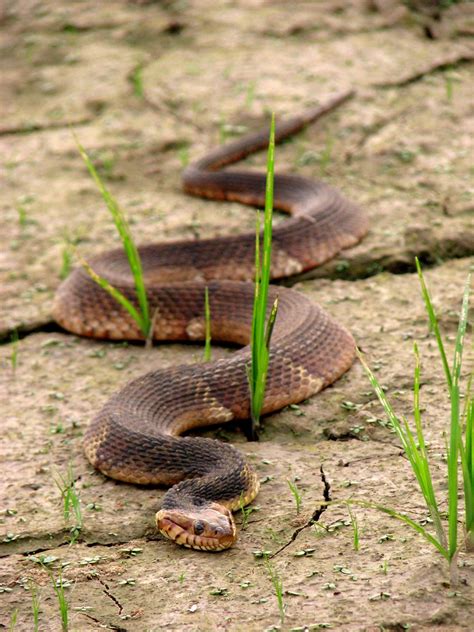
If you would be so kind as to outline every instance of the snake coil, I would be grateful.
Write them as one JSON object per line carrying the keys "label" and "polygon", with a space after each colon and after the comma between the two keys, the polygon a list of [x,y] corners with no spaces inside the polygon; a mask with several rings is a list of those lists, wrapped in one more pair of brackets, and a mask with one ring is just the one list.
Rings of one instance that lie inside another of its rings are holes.
{"label": "snake coil", "polygon": [[[155,313],[153,337],[158,341],[203,340],[205,331],[204,290],[208,287],[212,318],[211,339],[244,345],[229,358],[210,363],[154,370],[128,383],[106,403],[87,429],[84,441],[85,452],[92,465],[108,476],[130,483],[171,485],[155,518],[159,531],[179,544],[202,550],[222,550],[232,545],[237,535],[231,511],[251,502],[258,492],[258,477],[241,453],[228,444],[205,438],[178,436],[191,429],[249,417],[249,396],[245,365],[251,360],[249,345],[252,315],[255,235],[250,233],[197,241],[147,245],[139,248],[151,313]],[[279,310],[273,334],[263,413],[268,413],[310,397],[339,378],[352,365],[355,345],[350,334],[324,311],[300,293],[279,286]],[[271,274],[273,279],[294,275],[321,264],[356,243],[365,235],[368,225],[360,209],[327,184],[292,175],[275,175],[274,207],[289,213],[290,218],[274,227]],[[57,291],[53,313],[58,323],[75,334],[104,339],[143,339],[135,321],[81,269],[75,269]],[[184,170],[184,190],[189,194],[220,200],[232,200],[255,206],[265,204],[265,174],[248,171],[230,171],[221,169],[266,146],[266,129],[214,150]],[[136,304],[134,285],[123,250],[111,250],[91,260],[91,267]],[[347,93],[335,97],[325,105],[310,109],[276,126],[277,143],[298,131],[350,97]],[[269,296],[270,306],[278,291],[271,286]]]}

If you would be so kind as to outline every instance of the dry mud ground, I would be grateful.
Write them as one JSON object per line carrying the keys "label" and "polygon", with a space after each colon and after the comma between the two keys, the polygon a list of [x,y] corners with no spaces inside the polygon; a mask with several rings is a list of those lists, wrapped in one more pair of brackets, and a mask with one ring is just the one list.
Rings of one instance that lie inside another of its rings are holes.
{"label": "dry mud ground", "polygon": [[[355,98],[277,151],[277,167],[328,180],[365,208],[372,229],[365,240],[295,285],[350,328],[399,412],[410,416],[414,340],[419,342],[423,364],[422,406],[439,497],[445,494],[445,438],[449,410],[440,364],[427,324],[413,265],[415,254],[430,268],[426,275],[451,350],[461,296],[474,247],[472,169],[473,130],[472,71],[474,20],[470,3],[453,4],[438,20],[396,2],[201,0],[159,2],[14,0],[1,4],[1,232],[0,393],[2,426],[0,628],[33,631],[32,586],[40,600],[40,630],[60,630],[59,608],[48,573],[37,563],[42,557],[54,578],[62,571],[72,630],[297,630],[327,628],[339,630],[473,630],[474,558],[459,554],[460,586],[452,591],[443,559],[419,536],[385,514],[357,508],[361,547],[355,553],[347,510],[335,505],[271,560],[282,582],[286,619],[281,623],[269,573],[255,551],[278,551],[318,506],[324,494],[319,469],[322,464],[335,500],[351,497],[381,502],[423,521],[427,513],[408,466],[358,363],[332,387],[297,408],[267,417],[260,443],[247,443],[239,427],[218,429],[208,434],[235,443],[247,453],[265,481],[246,526],[237,515],[241,536],[235,548],[218,555],[178,549],[154,534],[153,517],[164,491],[118,484],[93,471],[81,452],[81,436],[90,418],[119,386],[150,368],[197,361],[202,349],[180,344],[151,349],[79,339],[53,327],[50,316],[51,300],[68,261],[68,239],[86,257],[117,244],[117,235],[77,152],[69,126],[93,156],[109,186],[129,216],[137,241],[191,239],[253,228],[253,212],[236,204],[220,204],[185,198],[179,189],[182,164],[228,136],[259,127],[271,109],[280,117],[326,99],[332,92],[356,87]],[[70,546],[56,481],[71,463],[82,505],[83,525],[79,543]],[[302,513],[297,517],[287,481],[295,478],[302,493]],[[262,155],[249,159],[250,165],[263,166]],[[13,330],[20,332],[20,342],[10,343]]]}

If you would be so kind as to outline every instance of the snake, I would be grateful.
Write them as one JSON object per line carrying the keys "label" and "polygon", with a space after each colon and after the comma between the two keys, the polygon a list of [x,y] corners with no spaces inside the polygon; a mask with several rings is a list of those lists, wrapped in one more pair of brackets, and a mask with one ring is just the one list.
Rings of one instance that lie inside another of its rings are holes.
{"label": "snake", "polygon": [[[148,244],[138,247],[156,342],[201,341],[206,337],[205,292],[207,287],[212,340],[239,346],[230,355],[217,360],[151,370],[126,384],[121,390],[112,395],[89,425],[84,437],[84,453],[92,465],[106,476],[130,483],[168,487],[155,518],[157,531],[177,544],[202,551],[220,551],[233,545],[237,537],[233,512],[253,501],[259,490],[259,475],[242,453],[229,443],[210,438],[185,434],[194,429],[250,418],[250,401],[247,368],[251,360],[251,339],[254,293],[256,233],[250,232],[198,240]],[[269,285],[268,305],[279,297],[279,306],[271,340],[268,372],[262,410],[262,416],[307,399],[345,374],[354,361],[355,344],[350,332],[304,294],[288,287]],[[324,182],[276,172],[274,182],[274,207],[290,215],[274,227],[270,277],[275,280],[296,275],[328,261],[343,249],[356,245],[367,232],[367,220],[360,208]],[[77,266],[59,287],[55,296],[52,315],[62,328],[77,335],[110,340],[143,340],[143,332],[128,312],[106,291],[93,280],[83,266]],[[224,168],[267,146],[269,129],[265,128],[218,147],[184,169],[183,190],[189,195],[259,207],[265,204],[266,173]],[[89,266],[138,307],[133,277],[123,247],[90,258]],[[290,137],[350,97],[347,92],[277,123],[275,130],[275,143]]]}

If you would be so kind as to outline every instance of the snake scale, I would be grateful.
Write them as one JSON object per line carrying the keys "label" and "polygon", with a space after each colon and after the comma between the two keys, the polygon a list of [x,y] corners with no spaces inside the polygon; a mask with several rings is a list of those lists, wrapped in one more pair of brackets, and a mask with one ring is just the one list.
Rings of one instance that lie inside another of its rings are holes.
{"label": "snake scale", "polygon": [[[109,477],[132,483],[170,485],[156,516],[157,530],[180,545],[203,550],[221,550],[233,545],[237,534],[231,511],[251,502],[258,492],[259,484],[256,473],[235,447],[209,438],[180,436],[191,429],[249,417],[249,397],[246,366],[250,360],[250,340],[253,291],[255,235],[250,233],[197,241],[147,245],[139,247],[151,313],[155,313],[154,338],[160,341],[203,340],[205,331],[204,308],[205,286],[209,291],[212,339],[244,346],[229,357],[213,362],[154,370],[134,380],[111,397],[89,426],[84,439],[85,454],[93,466]],[[273,334],[263,414],[303,401],[336,380],[352,365],[355,345],[349,332],[305,296],[291,289],[270,287],[269,304],[279,295],[279,310]],[[359,208],[329,186],[296,175],[275,175],[275,208],[285,211],[291,216],[274,228],[271,273],[273,279],[289,276],[320,265],[344,249],[357,243],[367,231],[367,222]],[[254,206],[264,206],[265,173],[221,169],[268,145],[267,128],[220,147],[187,167],[183,175],[184,189],[188,194],[220,200],[231,200]],[[142,339],[142,334],[133,319],[79,267],[62,283],[55,297],[54,317],[62,327],[78,335],[104,339]],[[91,267],[136,304],[133,280],[122,248],[104,253],[91,260]],[[348,98],[347,92],[276,125],[276,142],[293,134]]]}

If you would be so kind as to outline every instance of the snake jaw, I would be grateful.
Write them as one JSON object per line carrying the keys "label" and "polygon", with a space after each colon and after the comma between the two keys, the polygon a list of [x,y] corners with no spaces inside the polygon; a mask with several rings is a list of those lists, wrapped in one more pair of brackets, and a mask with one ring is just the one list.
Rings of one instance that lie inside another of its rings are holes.
{"label": "snake jaw", "polygon": [[182,546],[199,550],[216,551],[227,549],[233,545],[236,540],[236,527],[231,512],[223,506],[216,503],[210,503],[204,507],[199,507],[192,511],[185,511],[174,509],[163,509],[156,513],[156,521],[157,527],[161,534]]}

